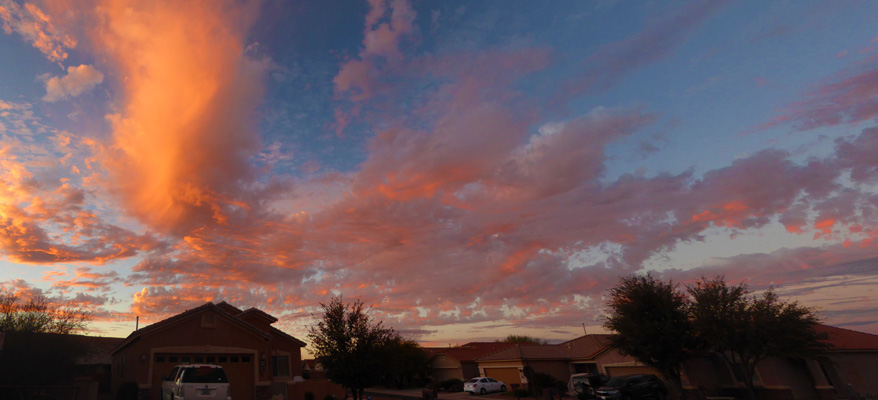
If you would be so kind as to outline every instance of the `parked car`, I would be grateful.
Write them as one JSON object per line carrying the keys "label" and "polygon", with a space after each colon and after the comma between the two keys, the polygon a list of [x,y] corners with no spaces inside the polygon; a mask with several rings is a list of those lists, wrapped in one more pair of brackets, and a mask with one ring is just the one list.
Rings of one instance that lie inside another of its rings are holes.
{"label": "parked car", "polygon": [[464,391],[473,395],[477,393],[484,394],[491,392],[504,392],[508,389],[504,382],[488,377],[475,377],[464,383]]}
{"label": "parked car", "polygon": [[163,377],[162,388],[162,400],[185,400],[189,399],[208,400],[231,400],[230,385],[222,366],[211,364],[187,364],[174,366],[169,376]]}
{"label": "parked car", "polygon": [[637,400],[647,398],[652,398],[660,400],[664,400],[667,394],[667,390],[663,383],[657,376],[650,374],[640,374],[638,375],[629,375],[614,377],[608,381],[596,391],[596,395],[602,400]]}
{"label": "parked car", "polygon": [[605,384],[609,379],[606,375],[594,373],[578,373],[570,376],[567,386],[568,395],[579,399],[580,400],[586,400],[596,397],[595,390]]}

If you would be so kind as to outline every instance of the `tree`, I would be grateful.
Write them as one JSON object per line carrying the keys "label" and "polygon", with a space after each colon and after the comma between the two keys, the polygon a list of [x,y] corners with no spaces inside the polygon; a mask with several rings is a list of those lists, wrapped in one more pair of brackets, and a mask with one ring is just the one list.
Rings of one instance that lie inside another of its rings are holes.
{"label": "tree", "polygon": [[0,289],[0,332],[19,332],[69,334],[82,332],[86,330],[86,324],[90,319],[90,315],[86,310],[76,307],[70,302],[63,306],[52,305],[45,296],[34,296],[24,299],[19,294],[7,289]]}
{"label": "tree", "polygon": [[90,354],[92,350],[71,334],[85,331],[85,325],[90,316],[86,311],[69,303],[64,306],[56,306],[43,296],[24,297],[8,289],[0,289],[0,332],[4,333],[3,348],[0,352],[0,385],[9,385],[13,386],[57,384],[69,382],[76,373],[76,361]]}
{"label": "tree", "polygon": [[549,343],[546,341],[541,339],[526,335],[520,335],[510,334],[503,340],[497,340],[497,342],[516,343],[544,344]]}
{"label": "tree", "polygon": [[682,362],[688,357],[692,344],[692,328],[687,316],[687,307],[685,295],[680,292],[677,285],[670,281],[666,283],[660,281],[650,274],[623,277],[617,286],[610,290],[606,303],[609,313],[604,326],[615,333],[611,338],[611,344],[622,353],[633,356],[642,363],[653,367],[673,383],[685,398],[681,380]]}
{"label": "tree", "polygon": [[820,321],[815,311],[796,302],[781,302],[772,288],[758,296],[750,296],[750,291],[745,283],[728,286],[721,276],[710,280],[703,278],[687,288],[691,298],[690,315],[700,348],[716,352],[735,368],[743,380],[751,399],[757,397],[753,383],[757,363],[769,357],[813,358],[828,348],[822,337],[813,327]]}
{"label": "tree", "polygon": [[373,322],[363,309],[363,302],[358,300],[351,304],[345,304],[339,296],[327,304],[320,303],[323,310],[323,316],[316,326],[312,326],[308,336],[314,349],[315,357],[323,366],[329,379],[352,391],[355,400],[362,399],[363,389],[379,382],[386,373],[384,360],[386,354],[385,350],[396,336],[392,329],[384,327],[382,322]]}
{"label": "tree", "polygon": [[419,346],[417,342],[403,338],[395,333],[392,338],[388,341],[383,353],[384,364],[386,368],[385,386],[396,386],[401,387],[413,383],[415,378],[424,378],[428,375],[429,363],[429,356],[427,352]]}

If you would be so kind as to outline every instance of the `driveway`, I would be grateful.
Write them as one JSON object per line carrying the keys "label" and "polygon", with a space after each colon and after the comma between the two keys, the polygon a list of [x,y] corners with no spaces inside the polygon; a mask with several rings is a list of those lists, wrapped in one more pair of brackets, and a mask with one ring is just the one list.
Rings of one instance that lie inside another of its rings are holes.
{"label": "driveway", "polygon": [[[372,400],[418,400],[422,399],[422,389],[394,389],[373,388],[365,390],[365,393],[372,396]],[[438,400],[514,400],[514,397],[502,396],[500,392],[474,396],[464,392],[448,392],[442,391],[438,393]]]}

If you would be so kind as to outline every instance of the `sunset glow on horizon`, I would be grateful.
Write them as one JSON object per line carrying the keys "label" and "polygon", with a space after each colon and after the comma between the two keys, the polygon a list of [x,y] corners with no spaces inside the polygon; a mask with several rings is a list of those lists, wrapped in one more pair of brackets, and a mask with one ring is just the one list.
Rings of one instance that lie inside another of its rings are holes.
{"label": "sunset glow on horizon", "polygon": [[826,324],[878,334],[878,28],[878,3],[770,2],[496,2],[380,0],[357,2],[283,2],[124,0],[0,0],[0,287],[80,305],[92,311],[91,335],[128,336],[138,316],[142,326],[212,301],[262,309],[280,320],[274,325],[303,340],[315,314],[335,296],[365,301],[374,317],[415,340],[431,345],[500,339],[511,333],[558,341],[601,329],[604,293],[626,274],[651,272],[684,285],[700,277],[721,275],[759,291],[774,286],[782,298],[816,308]]}

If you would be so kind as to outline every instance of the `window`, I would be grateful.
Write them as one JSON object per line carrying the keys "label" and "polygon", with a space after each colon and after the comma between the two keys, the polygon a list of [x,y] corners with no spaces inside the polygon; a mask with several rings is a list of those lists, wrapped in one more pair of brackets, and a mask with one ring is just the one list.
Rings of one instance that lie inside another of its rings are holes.
{"label": "window", "polygon": [[227,362],[227,357],[225,356],[219,356],[218,358],[218,362],[223,363]]}
{"label": "window", "polygon": [[290,373],[289,356],[272,356],[273,374],[274,377],[289,377]]}
{"label": "window", "polygon": [[214,363],[215,361],[215,357],[211,356],[210,356],[206,358],[206,362],[209,363]]}
{"label": "window", "polygon": [[183,355],[182,360],[183,363],[187,363],[191,362],[191,358],[188,356],[184,356]]}
{"label": "window", "polygon": [[250,362],[250,357],[248,356],[245,356],[241,357],[241,362]]}
{"label": "window", "polygon": [[168,359],[169,362],[174,363],[178,362],[178,357],[176,356],[169,356]]}
{"label": "window", "polygon": [[194,362],[197,363],[202,363],[203,361],[203,357],[201,356],[197,356],[194,358]]}
{"label": "window", "polygon": [[236,356],[231,356],[230,358],[230,362],[237,363],[239,360],[240,359]]}
{"label": "window", "polygon": [[488,382],[494,383],[497,382],[496,380],[492,378],[488,378]]}
{"label": "window", "polygon": [[156,362],[160,363],[165,361],[165,357],[161,355],[156,355],[155,359],[155,363]]}
{"label": "window", "polygon": [[216,327],[216,315],[211,313],[206,314],[202,315],[201,322],[201,326],[207,328],[211,328]]}

